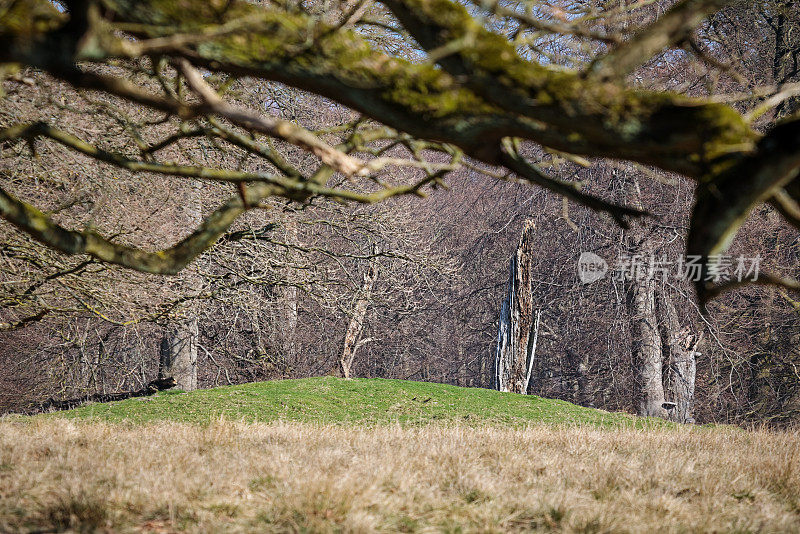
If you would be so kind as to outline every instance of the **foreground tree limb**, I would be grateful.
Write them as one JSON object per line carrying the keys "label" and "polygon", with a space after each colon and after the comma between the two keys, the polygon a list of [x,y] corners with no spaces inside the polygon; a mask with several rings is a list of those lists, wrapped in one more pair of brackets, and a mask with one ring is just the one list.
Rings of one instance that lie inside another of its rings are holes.
{"label": "foreground tree limb", "polygon": [[[720,162],[721,169],[698,184],[695,204],[690,223],[690,230],[687,245],[687,254],[707,257],[720,254],[725,251],[750,212],[756,206],[774,197],[784,211],[798,201],[784,188],[793,183],[800,170],[800,121],[791,121],[775,127],[761,140],[753,153],[739,157],[728,163]],[[717,288],[701,280],[695,286],[702,303],[723,289],[733,287],[730,283]],[[794,290],[794,283],[782,284]],[[786,217],[791,224],[797,223],[792,217]]]}
{"label": "foreground tree limb", "polygon": [[[705,17],[729,3],[725,0],[683,0],[607,54],[595,58],[588,71],[567,70],[521,57],[514,43],[452,0],[381,0],[399,23],[417,42],[427,57],[415,62],[384,52],[352,28],[364,10],[357,10],[336,24],[276,4],[258,5],[243,1],[103,0],[67,3],[66,15],[46,0],[15,1],[0,17],[0,62],[37,67],[80,88],[103,91],[186,120],[215,115],[251,133],[265,133],[307,150],[320,160],[321,170],[309,181],[278,164],[285,176],[256,176],[122,160],[95,149],[91,156],[130,169],[201,178],[266,183],[251,185],[252,205],[271,194],[302,202],[319,195],[341,201],[376,202],[400,194],[418,194],[456,166],[409,158],[406,162],[426,171],[426,177],[413,184],[366,192],[327,187],[326,181],[337,171],[347,176],[364,176],[382,184],[375,172],[403,162],[394,158],[359,159],[345,143],[335,148],[310,131],[283,119],[255,114],[227,103],[198,70],[275,81],[322,95],[394,130],[400,138],[441,145],[485,164],[499,166],[595,210],[604,211],[621,223],[640,213],[585,194],[567,181],[551,178],[522,156],[511,140],[518,139],[578,157],[607,157],[656,166],[698,181],[698,201],[692,217],[688,252],[708,257],[724,249],[754,205],[770,201],[796,225],[797,182],[798,148],[796,126],[789,122],[762,136],[751,128],[748,118],[717,101],[625,86],[625,76],[667,47],[683,43]],[[48,245],[69,253],[86,253],[100,259],[151,272],[170,273],[180,269],[211,244],[251,203],[246,195],[213,216],[184,241],[163,253],[146,253],[114,245],[91,233],[65,230],[4,191],[0,206],[3,217]],[[192,101],[148,91],[92,67],[120,60],[162,60],[176,67],[196,98]],[[256,146],[217,124],[217,134],[256,154]],[[558,31],[604,41],[601,36],[561,25],[539,26],[546,31]],[[88,155],[93,150],[51,130],[46,135]],[[698,285],[701,300],[714,293],[713,288]]]}
{"label": "foreground tree limb", "polygon": [[[261,16],[258,27],[234,36],[211,38],[196,47],[177,47],[167,51],[209,69],[272,79],[323,94],[385,123],[416,136],[455,144],[480,161],[496,164],[502,151],[501,138],[513,135],[576,154],[621,157],[698,177],[708,159],[746,144],[748,148],[756,137],[739,115],[726,106],[670,94],[627,89],[618,85],[584,80],[578,73],[561,71],[526,61],[518,56],[510,42],[480,26],[461,6],[447,1],[410,0],[385,2],[410,32],[429,51],[451,41],[470,37],[474,45],[438,60],[446,73],[429,64],[413,64],[371,50],[367,43],[351,32],[339,32],[303,15],[284,12],[276,8],[262,8],[242,2],[231,2],[220,14],[203,2],[188,2],[172,12],[168,1],[130,2],[107,0],[104,4],[122,22],[139,24],[141,38],[158,38],[178,32],[204,31],[239,18]],[[98,23],[75,51],[75,59],[98,61],[126,55],[107,32],[111,30]],[[67,76],[67,70],[58,72],[48,52],[56,39],[45,34],[40,47],[25,47],[10,38],[8,56]],[[70,81],[82,87],[98,86],[97,76],[76,73]],[[134,96],[110,84],[103,89],[128,97]]]}
{"label": "foreground tree limb", "polygon": [[[245,210],[240,196],[233,197],[215,211],[190,235],[172,247],[158,252],[151,252],[115,243],[90,230],[79,231],[66,229],[39,210],[29,204],[22,201],[0,188],[0,213],[7,220],[47,246],[68,254],[85,254],[106,262],[117,264],[144,272],[159,274],[175,274],[216,241]],[[257,185],[248,188],[248,198],[255,204],[258,199],[266,197],[272,190],[271,186]]]}

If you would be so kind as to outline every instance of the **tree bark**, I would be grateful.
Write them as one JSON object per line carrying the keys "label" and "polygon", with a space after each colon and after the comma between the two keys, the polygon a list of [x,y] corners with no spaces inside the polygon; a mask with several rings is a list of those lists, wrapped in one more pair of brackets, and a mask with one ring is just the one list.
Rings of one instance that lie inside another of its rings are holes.
{"label": "tree bark", "polygon": [[[637,364],[638,399],[637,412],[639,416],[666,417],[668,413],[663,406],[665,400],[663,382],[663,363],[662,342],[659,331],[656,310],[655,278],[654,273],[641,273],[636,270],[628,281],[628,308],[632,323],[632,343],[633,361]],[[636,232],[628,232],[626,238],[630,250],[646,258],[653,254],[653,247],[646,229],[637,226]],[[641,193],[637,178],[623,177],[631,204],[641,208]]]}
{"label": "tree bark", "polygon": [[496,349],[493,382],[495,390],[527,394],[530,382],[538,337],[539,311],[534,312],[529,266],[533,248],[533,232],[535,227],[532,222],[528,222],[523,230],[519,243],[511,259],[509,272],[508,293],[501,306]]}
{"label": "tree bark", "polygon": [[670,419],[680,423],[694,423],[693,411],[696,369],[697,347],[703,337],[693,334],[688,327],[681,328],[678,316],[671,298],[662,291],[658,291],[658,304],[659,314],[662,320],[662,336],[667,342],[669,353],[669,369],[674,407],[670,412]]}
{"label": "tree bark", "polygon": [[[171,325],[161,341],[160,352],[159,378],[174,377],[178,388],[188,392],[197,389],[197,372],[199,329],[199,321],[195,302],[190,304],[184,318]],[[190,229],[196,227],[202,219],[200,196],[200,187],[195,184],[187,203],[188,224]],[[201,284],[195,275],[188,274],[184,287],[189,287]]]}
{"label": "tree bark", "polygon": [[343,349],[340,358],[340,366],[344,378],[349,379],[350,373],[357,349],[367,340],[359,340],[363,327],[364,320],[371,297],[372,292],[378,273],[377,252],[377,248],[373,246],[372,253],[368,269],[364,276],[363,282],[357,298],[344,340]]}
{"label": "tree bark", "polygon": [[178,388],[188,392],[197,389],[197,366],[199,325],[197,317],[193,316],[173,325],[168,333],[161,340],[159,378],[174,377]]}
{"label": "tree bark", "polygon": [[630,306],[633,323],[633,343],[634,361],[638,362],[639,398],[637,412],[640,416],[666,417],[667,413],[663,406],[665,401],[663,383],[663,371],[662,366],[663,356],[656,315],[655,281],[651,279],[632,280],[630,286]]}

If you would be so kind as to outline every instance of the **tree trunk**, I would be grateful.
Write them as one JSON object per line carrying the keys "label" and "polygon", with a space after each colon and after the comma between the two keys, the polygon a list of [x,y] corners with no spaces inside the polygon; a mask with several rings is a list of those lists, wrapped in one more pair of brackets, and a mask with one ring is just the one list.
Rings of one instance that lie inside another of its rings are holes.
{"label": "tree trunk", "polygon": [[[778,2],[773,6],[778,9],[769,22],[775,34],[775,51],[772,65],[773,83],[779,88],[788,83],[796,82],[798,77],[797,64],[797,33],[798,25],[796,19],[796,11],[792,14],[791,2],[785,3]],[[777,120],[795,113],[800,103],[800,98],[793,96],[782,101],[775,109],[774,119]]]}
{"label": "tree trunk", "polygon": [[[281,293],[281,304],[280,309],[283,317],[283,321],[278,321],[281,330],[279,334],[283,360],[294,364],[297,356],[296,335],[299,313],[299,293],[295,281],[296,274],[291,266],[294,262],[291,250],[287,249],[285,258],[287,266],[286,271],[286,276],[288,284]],[[291,244],[299,245],[298,240],[297,222],[292,218],[286,221],[286,241]]]}
{"label": "tree trunk", "polygon": [[467,361],[465,357],[463,346],[459,342],[457,351],[458,353],[458,358],[457,363],[458,367],[457,374],[457,385],[464,387],[468,386],[467,369]]}
{"label": "tree trunk", "polygon": [[748,391],[748,400],[749,408],[747,416],[754,416],[759,419],[765,418],[776,409],[777,392],[773,385],[776,363],[773,353],[773,327],[768,323],[763,331],[759,333],[757,349],[751,356],[749,360],[751,370]]}
{"label": "tree trunk", "polygon": [[351,369],[357,349],[367,340],[358,341],[363,328],[363,324],[367,309],[371,298],[371,294],[378,274],[377,249],[373,245],[372,254],[367,272],[365,273],[361,289],[360,289],[346,333],[342,352],[340,358],[340,365],[344,378],[349,379]]}
{"label": "tree trunk", "polygon": [[[174,377],[176,383],[176,387],[185,391],[197,390],[199,326],[196,304],[191,301],[185,313],[185,317],[168,327],[166,334],[162,337],[160,352],[159,378]],[[195,186],[189,198],[187,206],[188,228],[196,228],[202,220],[202,210],[199,186]],[[188,268],[185,272],[186,277],[183,286],[187,288],[200,285],[197,275],[193,275]]]}
{"label": "tree trunk", "polygon": [[664,395],[662,365],[663,357],[661,343],[656,316],[655,281],[650,279],[643,280],[632,280],[630,287],[630,309],[633,322],[633,345],[634,361],[638,362],[639,397],[637,413],[641,416],[667,417],[663,405],[665,401]]}
{"label": "tree trunk", "polygon": [[176,387],[185,391],[191,391],[197,389],[197,372],[198,338],[199,325],[197,317],[193,316],[184,320],[173,326],[169,332],[162,338],[160,356],[159,378],[174,377],[176,383]]}
{"label": "tree trunk", "polygon": [[568,365],[574,370],[574,379],[572,382],[572,401],[577,404],[583,406],[594,406],[593,396],[591,390],[591,383],[589,375],[589,351],[583,350],[577,353],[565,347]]}
{"label": "tree trunk", "polygon": [[669,359],[669,367],[674,407],[670,412],[670,419],[682,423],[694,423],[693,410],[696,369],[697,347],[703,337],[693,334],[688,327],[681,328],[678,316],[671,298],[662,291],[658,291],[658,304],[659,314],[662,320],[662,338],[668,341]]}
{"label": "tree trunk", "polygon": [[[663,363],[662,342],[659,331],[656,311],[655,278],[654,273],[644,273],[634,272],[628,283],[628,309],[632,324],[632,350],[633,360],[637,366],[638,398],[637,413],[641,416],[667,417],[667,412],[663,405],[665,401],[663,382]],[[634,231],[627,233],[626,239],[629,249],[643,257],[647,258],[653,254],[653,247],[646,228],[637,227]],[[641,193],[637,179],[622,177],[626,184],[630,203],[634,207],[641,209]]]}
{"label": "tree trunk", "polygon": [[539,311],[534,312],[530,274],[529,270],[530,258],[533,252],[533,234],[534,226],[532,222],[527,222],[518,245],[511,259],[507,295],[502,303],[499,321],[493,381],[495,390],[527,394],[530,381],[538,338]]}
{"label": "tree trunk", "polygon": [[492,387],[492,381],[489,376],[489,369],[490,365],[491,365],[489,361],[490,355],[482,353],[479,359],[479,370],[477,380],[477,386],[483,388],[488,387]]}

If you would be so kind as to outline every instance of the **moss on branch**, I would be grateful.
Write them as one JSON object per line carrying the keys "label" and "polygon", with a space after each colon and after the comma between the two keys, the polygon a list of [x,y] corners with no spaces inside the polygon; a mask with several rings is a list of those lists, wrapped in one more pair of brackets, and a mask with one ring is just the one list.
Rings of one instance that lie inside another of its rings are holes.
{"label": "moss on branch", "polygon": [[451,143],[484,162],[497,163],[501,155],[500,139],[509,135],[530,139],[553,148],[579,154],[628,159],[699,177],[707,172],[707,164],[717,156],[752,147],[757,137],[737,112],[722,104],[709,103],[671,93],[637,90],[585,78],[576,72],[566,72],[523,60],[503,36],[488,31],[460,5],[449,0],[387,0],[383,1],[424,47],[431,50],[458,39],[470,43],[439,59],[442,70],[428,63],[412,63],[376,52],[360,36],[349,30],[338,30],[302,14],[237,2],[103,0],[118,19],[139,25],[139,38],[158,38],[177,33],[210,32],[212,27],[227,24],[238,18],[249,21],[248,30],[209,39],[174,51],[205,67],[274,79],[336,99],[380,121],[418,137]]}
{"label": "moss on branch", "polygon": [[[331,98],[406,135],[456,146],[478,161],[502,165],[597,209],[612,209],[540,174],[504,148],[504,140],[521,137],[570,154],[609,157],[658,166],[697,179],[700,193],[689,248],[706,255],[724,247],[752,207],[785,189],[787,197],[800,197],[791,181],[800,166],[795,128],[780,129],[762,139],[739,113],[725,105],[668,92],[647,91],[623,86],[624,74],[660,49],[678,41],[687,29],[726,0],[684,0],[650,27],[657,35],[641,33],[598,62],[588,73],[561,70],[525,60],[505,37],[491,31],[454,0],[381,0],[430,55],[430,62],[412,62],[378,52],[355,31],[326,24],[304,13],[238,0],[100,0],[108,17],[84,17],[88,25],[68,29],[46,0],[23,0],[30,12],[9,11],[0,22],[0,60],[38,66],[80,87],[103,90],[185,118],[203,112],[232,118],[220,112],[223,100],[198,108],[143,92],[122,81],[74,68],[75,63],[156,53],[171,56],[189,82],[195,65],[222,72],[278,81]],[[52,247],[71,253],[83,253],[150,272],[171,272],[211,243],[231,215],[245,208],[232,204],[174,248],[153,254],[117,246],[91,233],[64,230],[29,206],[4,193],[0,203],[3,216]],[[435,173],[415,184],[384,189],[369,194],[325,188],[326,168],[307,181],[286,165],[287,177],[233,176],[227,172],[133,161],[50,131],[48,136],[94,158],[134,170],[234,181],[263,180],[255,189],[301,201],[315,195],[372,203],[397,194],[420,194],[420,187],[436,178]],[[322,161],[347,174],[349,155],[319,144],[319,138],[306,131],[282,138],[336,158]],[[271,159],[257,145],[216,128],[218,136]],[[245,129],[274,133],[282,124],[256,129],[251,121],[232,121]],[[203,96],[202,77],[196,76],[195,92]],[[120,29],[137,40],[119,38]]]}
{"label": "moss on branch", "polygon": [[[737,112],[725,106],[670,93],[635,90],[613,83],[605,83],[522,59],[505,37],[488,31],[459,4],[448,0],[383,0],[411,33],[428,50],[462,39],[467,44],[438,59],[441,69],[427,63],[413,63],[377,52],[355,32],[326,25],[305,14],[236,0],[101,0],[108,13],[113,12],[114,24],[96,20],[74,52],[74,58],[101,62],[110,57],[143,53],[129,42],[114,36],[117,26],[137,35],[139,46],[158,39],[160,52],[184,57],[207,68],[277,80],[330,97],[392,127],[415,136],[450,143],[483,162],[498,163],[502,153],[500,139],[513,136],[533,140],[549,147],[582,155],[613,157],[650,164],[696,177],[707,174],[709,162],[723,154],[751,149],[757,137]],[[19,60],[36,61],[45,69],[53,65],[33,53]],[[220,31],[233,25],[241,31]],[[31,21],[26,26],[46,31]],[[47,1],[26,0],[34,6]]]}
{"label": "moss on branch", "polygon": [[[144,272],[158,274],[174,274],[180,271],[196,257],[212,245],[246,209],[239,196],[233,197],[208,216],[193,233],[170,248],[152,252],[115,243],[90,230],[77,231],[64,228],[38,209],[0,188],[0,215],[7,220],[45,245],[70,255],[85,254],[103,261],[120,265]],[[273,193],[271,186],[259,184],[248,188],[248,202],[254,204]]]}

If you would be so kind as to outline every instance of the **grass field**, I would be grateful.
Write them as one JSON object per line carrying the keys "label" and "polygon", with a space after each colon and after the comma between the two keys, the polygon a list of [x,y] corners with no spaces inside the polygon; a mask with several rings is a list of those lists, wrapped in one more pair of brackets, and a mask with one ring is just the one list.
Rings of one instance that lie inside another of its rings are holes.
{"label": "grass field", "polygon": [[130,421],[137,422],[172,421],[207,423],[221,418],[234,421],[259,422],[287,421],[342,424],[376,424],[399,423],[407,426],[437,423],[477,426],[489,425],[518,427],[533,424],[579,424],[604,427],[655,427],[669,424],[657,419],[646,420],[622,413],[611,413],[578,406],[564,401],[512,394],[477,388],[464,388],[440,384],[397,380],[367,379],[345,380],[331,377],[264,382],[196,391],[190,393],[167,391],[152,397],[137,398],[114,403],[92,404],[70,411],[58,413],[53,417],[92,418],[107,421]]}
{"label": "grass field", "polygon": [[800,434],[747,431],[729,427],[683,427],[590,410],[555,401],[429,384],[389,381],[345,381],[327,378],[251,385],[134,400],[30,418],[11,417],[0,420],[0,532],[435,532],[505,532],[509,531],[628,532],[796,532],[800,523]]}

